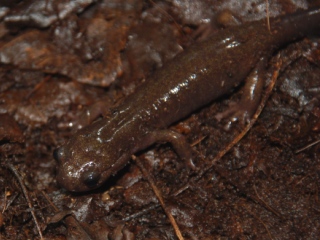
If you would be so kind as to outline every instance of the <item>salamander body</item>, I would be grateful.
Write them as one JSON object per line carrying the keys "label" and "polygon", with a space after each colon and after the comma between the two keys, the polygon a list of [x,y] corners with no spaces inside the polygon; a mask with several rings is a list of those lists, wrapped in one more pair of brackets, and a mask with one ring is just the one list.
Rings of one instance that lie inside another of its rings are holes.
{"label": "salamander body", "polygon": [[62,146],[54,152],[54,157],[58,162],[58,173],[57,177],[60,184],[69,191],[87,191],[101,186],[110,176],[115,174],[129,162],[131,155],[157,142],[171,142],[180,157],[185,159],[190,166],[193,164],[189,154],[188,146],[181,135],[170,130],[166,130],[169,125],[187,116],[196,110],[229,92],[244,81],[262,59],[269,59],[276,50],[289,43],[320,31],[320,7],[285,16],[270,19],[271,33],[267,28],[265,20],[246,23],[240,26],[233,27],[223,30],[211,38],[188,48],[156,72],[118,107],[113,110],[111,116],[98,121],[80,130],[75,134]]}

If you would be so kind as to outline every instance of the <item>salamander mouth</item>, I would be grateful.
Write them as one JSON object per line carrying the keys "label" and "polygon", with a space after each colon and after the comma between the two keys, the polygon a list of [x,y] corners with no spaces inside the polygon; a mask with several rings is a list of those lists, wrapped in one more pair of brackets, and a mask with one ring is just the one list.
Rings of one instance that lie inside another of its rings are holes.
{"label": "salamander mouth", "polygon": [[[57,159],[54,157],[55,158],[57,162],[56,169],[56,178],[58,185],[69,191],[70,191],[74,192],[78,190],[76,188],[77,184],[79,187],[78,181],[76,178],[72,177],[70,177],[67,169],[70,167],[66,164],[66,162],[60,160],[62,159],[58,158]],[[59,149],[58,150],[59,152]],[[55,153],[54,154],[55,156]]]}
{"label": "salamander mouth", "polygon": [[64,176],[66,176],[63,172],[59,171],[58,170],[57,176],[56,178],[59,185],[68,191],[73,192],[78,192],[87,191],[81,188],[82,184],[79,183],[73,179],[71,179]]}

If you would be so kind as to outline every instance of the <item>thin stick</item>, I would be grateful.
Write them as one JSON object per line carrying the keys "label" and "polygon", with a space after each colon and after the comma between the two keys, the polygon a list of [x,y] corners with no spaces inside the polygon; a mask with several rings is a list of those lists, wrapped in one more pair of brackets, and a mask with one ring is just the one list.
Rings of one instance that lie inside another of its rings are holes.
{"label": "thin stick", "polygon": [[[160,7],[159,6],[159,11],[161,12],[171,20],[180,32],[181,33],[183,34],[184,30],[183,32],[183,29],[180,24],[177,23],[177,22],[172,15],[169,14],[164,8]],[[155,1],[151,0],[148,1],[152,4],[155,5],[156,5]],[[192,41],[195,41],[190,37],[188,36],[190,35],[187,35],[188,39]]]}
{"label": "thin stick", "polygon": [[276,215],[277,217],[282,218],[281,214],[280,214],[275,210],[260,197],[254,184],[253,187],[253,188],[256,194],[258,200],[264,204],[266,209],[267,209]]}
{"label": "thin stick", "polygon": [[192,147],[197,145],[204,140],[207,136],[204,136],[202,137],[191,144],[189,145]]}
{"label": "thin stick", "polygon": [[44,239],[36,216],[34,210],[34,208],[28,194],[28,192],[24,184],[20,175],[17,170],[12,164],[8,163],[6,165],[10,171],[14,174],[18,181],[27,202],[33,218],[39,234],[41,239]]}
{"label": "thin stick", "polygon": [[307,145],[306,146],[295,151],[295,154],[299,153],[319,143],[320,143],[320,139],[318,140],[317,140],[314,142]]}
{"label": "thin stick", "polygon": [[45,78],[43,79],[38,83],[36,85],[31,91],[32,92],[29,92],[25,98],[25,100],[29,100],[30,97],[43,86],[43,84],[47,82],[47,81],[51,79],[51,77],[49,76],[45,76],[47,77],[43,77]]}
{"label": "thin stick", "polygon": [[266,17],[267,21],[267,27],[270,33],[271,33],[270,21],[269,6],[269,2],[270,1],[266,0],[266,11],[267,19]]}
{"label": "thin stick", "polygon": [[41,192],[46,199],[53,208],[55,212],[59,212],[59,210],[55,205],[44,191],[41,191]]}
{"label": "thin stick", "polygon": [[[77,236],[78,239],[89,240],[93,240],[93,239],[90,235],[83,227],[78,221],[71,211],[67,211],[67,213],[59,220],[57,222],[61,220],[62,219],[64,219],[65,225],[67,226],[68,232],[72,233],[72,237]],[[58,213],[58,215],[60,211],[51,200],[43,190],[42,192],[43,196],[44,196],[51,206],[53,207],[54,211]],[[54,218],[53,216],[50,221]]]}
{"label": "thin stick", "polygon": [[139,158],[134,155],[132,155],[132,158],[137,164],[144,176],[147,180],[152,188],[162,207],[170,221],[179,240],[184,240],[184,239],[180,230],[174,218],[170,212],[166,207],[160,191],[155,184],[155,183],[153,179],[143,165]]}
{"label": "thin stick", "polygon": [[274,239],[271,234],[267,225],[257,216],[252,212],[245,206],[244,207],[249,213],[250,214],[262,224],[266,230],[268,234],[270,239],[272,240]]}
{"label": "thin stick", "polygon": [[4,213],[6,209],[7,203],[7,198],[6,189],[5,187],[4,196],[4,205],[2,211],[2,213]]}
{"label": "thin stick", "polygon": [[126,222],[141,216],[151,211],[152,210],[156,209],[156,208],[160,207],[159,203],[155,204],[149,207],[142,210],[141,211],[128,216],[122,219],[122,222]]}

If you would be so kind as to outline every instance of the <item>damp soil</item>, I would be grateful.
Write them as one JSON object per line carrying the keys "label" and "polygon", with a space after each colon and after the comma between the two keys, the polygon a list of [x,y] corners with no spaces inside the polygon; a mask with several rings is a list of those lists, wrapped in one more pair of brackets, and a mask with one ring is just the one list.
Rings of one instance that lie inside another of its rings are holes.
{"label": "damp soil", "polygon": [[[243,123],[226,118],[219,122],[215,116],[224,111],[242,95],[241,87],[169,127],[184,135],[193,151],[198,166],[206,166],[215,161],[212,167],[200,176],[198,172],[189,173],[169,144],[156,144],[136,155],[154,181],[164,200],[165,211],[160,205],[147,177],[143,174],[134,159],[100,188],[92,192],[78,194],[70,193],[58,185],[55,177],[57,165],[51,154],[73,134],[76,126],[88,124],[85,117],[87,111],[103,104],[106,111],[129,95],[157,69],[188,47],[230,26],[266,18],[266,0],[239,1],[189,0],[150,1],[134,0],[85,0],[14,1],[0,1],[0,225],[0,239],[40,239],[41,235],[46,239],[178,239],[166,212],[174,218],[184,239],[318,239],[320,235],[320,60],[320,38],[310,38],[291,44],[280,50],[282,59],[292,59],[292,51],[301,53],[299,58],[294,58],[285,68],[281,69],[274,88],[261,114],[249,132],[227,153],[216,161],[216,155],[225,149],[245,127]],[[276,0],[269,3],[268,11],[271,17],[294,12],[298,9],[320,4],[320,1],[306,1]],[[270,60],[270,66],[279,59],[275,57]],[[268,75],[273,75],[271,66]]]}

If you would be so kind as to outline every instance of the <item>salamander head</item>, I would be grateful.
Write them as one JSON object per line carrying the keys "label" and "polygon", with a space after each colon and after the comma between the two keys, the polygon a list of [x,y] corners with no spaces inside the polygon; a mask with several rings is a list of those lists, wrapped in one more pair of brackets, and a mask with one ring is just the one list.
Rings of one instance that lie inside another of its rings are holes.
{"label": "salamander head", "polygon": [[60,185],[62,185],[66,190],[78,192],[90,190],[99,187],[101,184],[101,170],[97,161],[94,153],[90,152],[87,148],[81,149],[80,153],[79,151],[80,145],[74,145],[77,143],[71,144],[69,141],[67,144],[59,148],[54,151],[53,156],[58,163],[58,170],[57,179]]}
{"label": "salamander head", "polygon": [[60,185],[69,191],[78,192],[88,191],[97,188],[103,184],[111,175],[116,173],[119,169],[118,158],[118,150],[108,145],[108,143],[102,142],[98,136],[90,131],[83,129],[70,138],[68,142],[54,151],[53,156],[58,163],[57,179]]}

